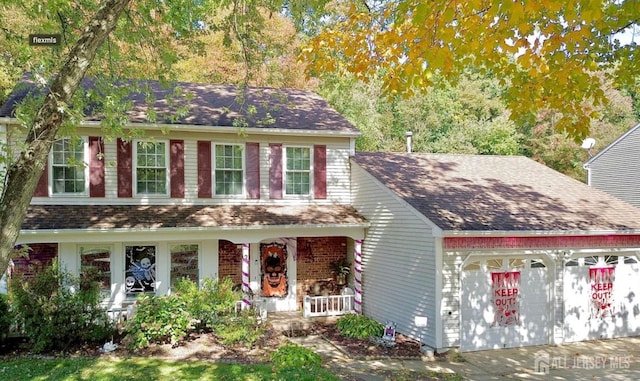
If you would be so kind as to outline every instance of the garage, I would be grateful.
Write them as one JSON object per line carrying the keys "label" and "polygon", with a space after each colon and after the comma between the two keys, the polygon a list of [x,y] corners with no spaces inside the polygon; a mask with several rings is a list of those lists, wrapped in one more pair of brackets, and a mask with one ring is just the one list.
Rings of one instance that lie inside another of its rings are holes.
{"label": "garage", "polygon": [[564,342],[570,342],[640,335],[640,283],[637,279],[640,275],[640,264],[636,255],[611,252],[599,255],[585,255],[573,258],[566,262],[563,270],[564,316]]}
{"label": "garage", "polygon": [[547,344],[549,340],[549,270],[543,258],[510,257],[492,258],[479,258],[473,256],[462,265],[461,280],[461,338],[460,347],[461,351],[470,351]]}

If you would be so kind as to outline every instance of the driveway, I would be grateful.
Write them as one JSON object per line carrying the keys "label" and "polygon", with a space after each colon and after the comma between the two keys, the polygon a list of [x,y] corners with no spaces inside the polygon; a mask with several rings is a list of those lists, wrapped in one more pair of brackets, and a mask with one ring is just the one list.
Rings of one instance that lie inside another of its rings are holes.
{"label": "driveway", "polygon": [[640,380],[640,337],[607,339],[553,346],[540,346],[472,352],[463,353],[461,357],[466,361],[458,363],[423,362],[427,369],[441,367],[443,371],[451,371],[461,375],[466,379],[477,381],[510,379],[515,380],[582,380],[586,381],[603,380]]}
{"label": "driveway", "polygon": [[330,366],[335,366],[349,373],[359,380],[370,381],[383,381],[389,378],[379,376],[377,371],[397,371],[401,370],[432,371],[443,373],[455,373],[470,381],[507,380],[520,380],[615,381],[640,380],[640,337],[599,340],[561,345],[551,345],[468,352],[450,358],[462,361],[438,361],[426,359],[398,359],[358,360],[350,359],[326,341],[317,336],[314,335],[291,340],[317,351]]}

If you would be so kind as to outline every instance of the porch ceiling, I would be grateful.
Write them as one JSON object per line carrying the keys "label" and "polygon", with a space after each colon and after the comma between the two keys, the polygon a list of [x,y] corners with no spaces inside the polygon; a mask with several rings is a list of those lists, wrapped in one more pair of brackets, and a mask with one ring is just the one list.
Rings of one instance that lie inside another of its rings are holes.
{"label": "porch ceiling", "polygon": [[270,205],[223,205],[213,206],[153,205],[31,205],[22,227],[22,231],[59,230],[79,230],[102,231],[114,229],[166,229],[257,227],[262,226],[334,226],[338,225],[367,227],[368,223],[353,207],[341,205]]}

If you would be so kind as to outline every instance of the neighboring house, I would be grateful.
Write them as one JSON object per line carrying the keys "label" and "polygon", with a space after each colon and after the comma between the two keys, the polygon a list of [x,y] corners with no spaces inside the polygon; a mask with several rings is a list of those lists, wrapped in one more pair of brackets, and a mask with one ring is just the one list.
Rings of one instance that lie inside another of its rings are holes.
{"label": "neighboring house", "polygon": [[[89,113],[78,129],[80,140],[60,139],[54,143],[48,163],[35,193],[17,243],[31,247],[29,258],[15,258],[15,273],[28,276],[57,257],[63,267],[74,273],[88,268],[99,272],[106,304],[111,308],[127,307],[141,293],[167,294],[178,277],[188,277],[196,281],[209,277],[216,278],[231,277],[234,283],[249,286],[253,294],[263,298],[268,311],[297,311],[308,286],[317,280],[331,278],[331,262],[352,257],[364,237],[367,221],[351,206],[349,164],[359,132],[317,95],[307,91],[245,88],[180,82],[181,93],[193,98],[178,97],[167,103],[165,95],[177,93],[149,81],[155,100],[150,110],[141,95],[134,94],[125,129],[144,130],[144,136],[130,141],[102,136],[100,116]],[[20,85],[0,109],[0,138],[12,144],[22,138],[14,113],[15,105],[35,86],[27,82]],[[175,119],[177,107],[190,107],[186,116]],[[152,124],[147,121],[148,114],[158,115],[158,120]]]}
{"label": "neighboring house", "polygon": [[640,123],[621,136],[590,159],[584,166],[587,171],[587,183],[591,186],[617,197],[637,207],[640,207]]}
{"label": "neighboring house", "polygon": [[[352,204],[371,224],[363,244],[363,313],[380,321],[390,320],[397,323],[397,329],[437,349],[457,347],[464,351],[545,344],[554,344],[593,339],[640,335],[640,263],[640,210],[622,201],[524,157],[423,154],[357,153],[352,160]],[[427,328],[421,328],[415,317],[427,318]]]}

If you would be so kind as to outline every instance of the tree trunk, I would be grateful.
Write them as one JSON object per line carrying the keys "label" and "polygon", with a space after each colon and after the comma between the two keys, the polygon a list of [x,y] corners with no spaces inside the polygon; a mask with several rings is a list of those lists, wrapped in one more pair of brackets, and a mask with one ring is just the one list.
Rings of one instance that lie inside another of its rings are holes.
{"label": "tree trunk", "polygon": [[65,63],[61,66],[27,135],[25,148],[14,163],[9,166],[0,203],[0,275],[6,271],[8,264],[38,181],[46,164],[48,155],[59,128],[65,116],[62,106],[68,104],[92,62],[98,49],[114,28],[118,19],[130,0],[106,0],[94,16],[70,53]]}

